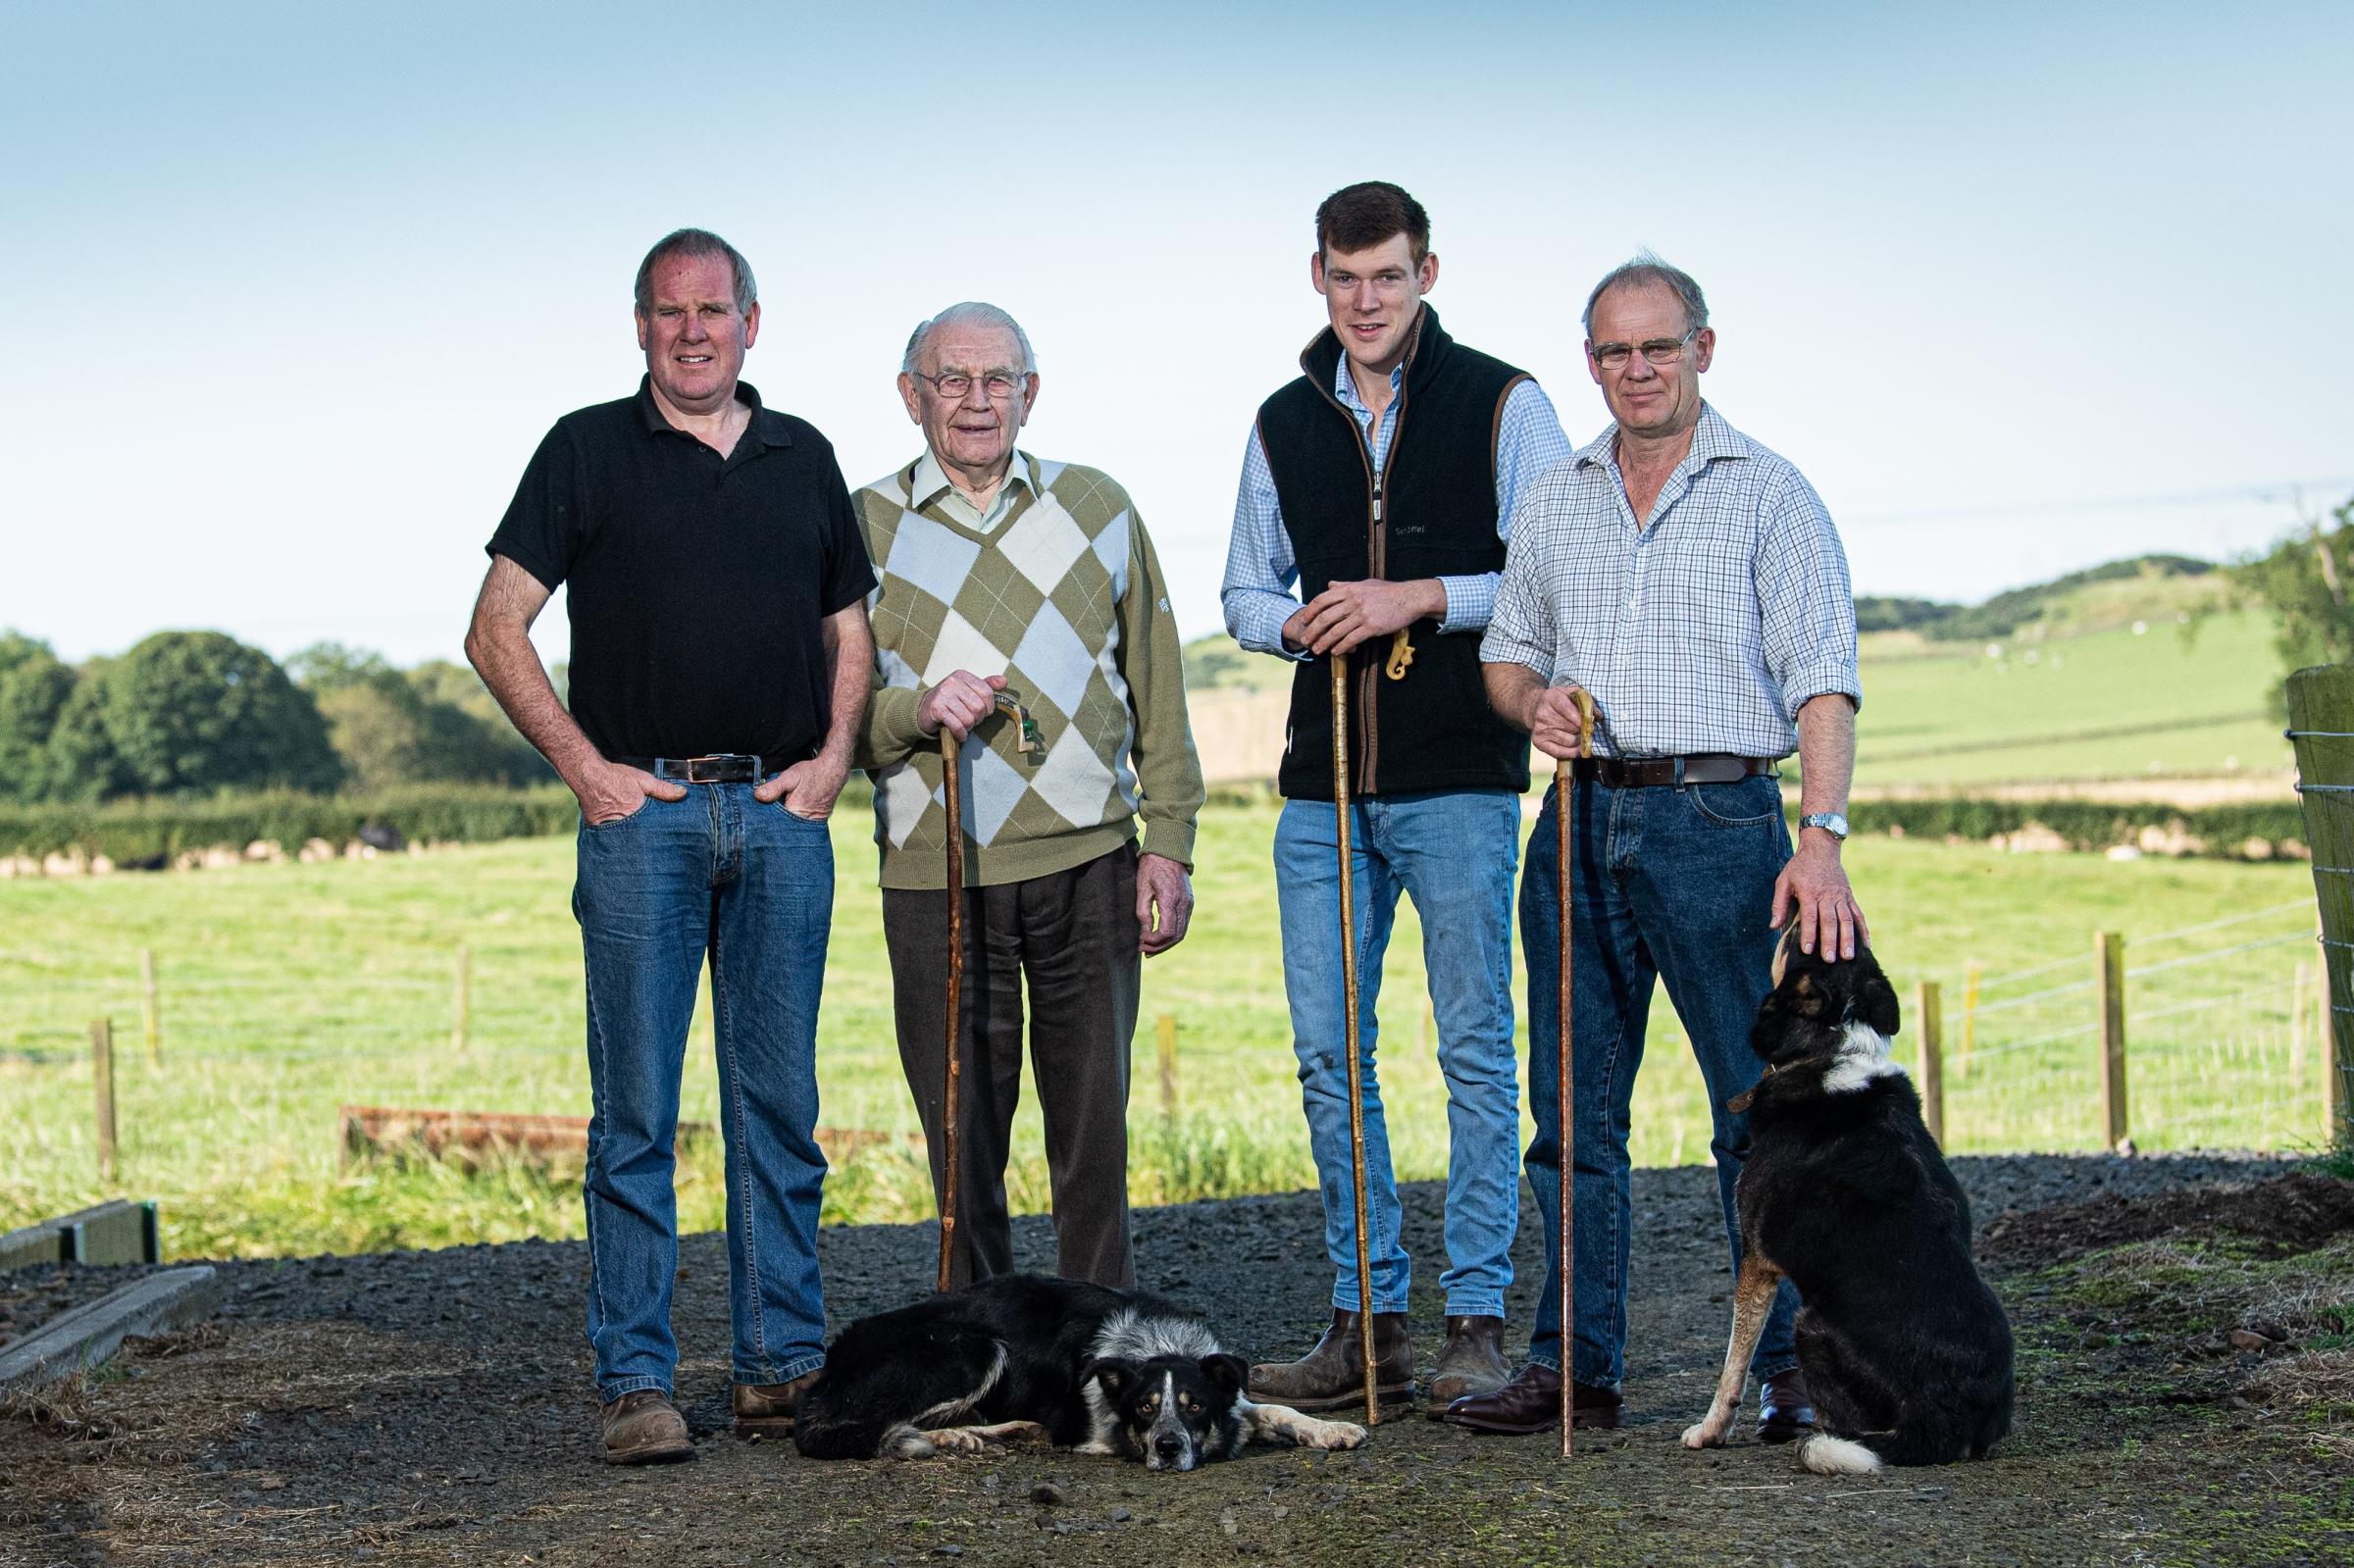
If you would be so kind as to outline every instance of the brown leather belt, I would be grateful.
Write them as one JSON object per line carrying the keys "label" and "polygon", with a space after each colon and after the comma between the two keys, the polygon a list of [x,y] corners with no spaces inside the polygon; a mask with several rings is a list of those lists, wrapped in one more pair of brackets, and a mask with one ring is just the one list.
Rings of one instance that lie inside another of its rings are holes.
{"label": "brown leather belt", "polygon": [[1595,781],[1613,788],[1728,783],[1777,771],[1776,759],[1755,758],[1723,753],[1706,753],[1675,757],[1646,758],[1581,758],[1572,762],[1574,778]]}

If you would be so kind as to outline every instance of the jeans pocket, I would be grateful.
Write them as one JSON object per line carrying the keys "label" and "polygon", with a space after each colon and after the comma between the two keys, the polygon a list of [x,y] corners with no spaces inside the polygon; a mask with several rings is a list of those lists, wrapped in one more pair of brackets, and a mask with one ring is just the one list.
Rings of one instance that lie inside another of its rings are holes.
{"label": "jeans pocket", "polygon": [[1769,775],[1759,775],[1724,784],[1689,784],[1680,788],[1701,818],[1718,828],[1753,828],[1775,820],[1781,813],[1781,797],[1778,782]]}
{"label": "jeans pocket", "polygon": [[582,823],[583,830],[592,834],[602,834],[615,831],[647,815],[655,797],[641,796],[639,806],[622,816],[603,823],[589,823],[584,816]]}

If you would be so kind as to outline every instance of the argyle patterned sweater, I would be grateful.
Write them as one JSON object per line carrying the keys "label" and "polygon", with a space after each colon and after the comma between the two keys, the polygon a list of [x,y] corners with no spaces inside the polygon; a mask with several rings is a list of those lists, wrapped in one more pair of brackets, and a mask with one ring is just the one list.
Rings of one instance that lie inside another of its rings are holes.
{"label": "argyle patterned sweater", "polygon": [[922,733],[915,719],[921,691],[956,669],[1003,677],[1032,713],[1042,749],[1019,753],[1012,721],[999,713],[984,720],[961,746],[965,884],[1008,884],[1072,868],[1120,847],[1143,819],[1142,850],[1192,865],[1196,818],[1205,791],[1187,718],[1180,642],[1153,549],[1123,489],[1101,472],[1015,453],[1028,488],[988,533],[953,523],[939,506],[912,507],[912,462],[853,496],[879,583],[868,601],[877,648],[876,681],[861,734],[858,763],[873,775],[882,886],[938,889],[946,879],[946,814],[939,738]]}

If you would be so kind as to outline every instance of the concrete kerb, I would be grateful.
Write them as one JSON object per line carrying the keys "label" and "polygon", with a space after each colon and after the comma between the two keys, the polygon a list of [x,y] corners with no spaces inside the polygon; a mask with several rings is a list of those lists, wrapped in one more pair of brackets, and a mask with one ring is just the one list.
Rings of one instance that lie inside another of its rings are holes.
{"label": "concrete kerb", "polygon": [[194,1265],[156,1272],[62,1315],[0,1351],[0,1390],[42,1383],[86,1372],[107,1360],[128,1337],[159,1334],[208,1317],[218,1303],[222,1288],[212,1265]]}

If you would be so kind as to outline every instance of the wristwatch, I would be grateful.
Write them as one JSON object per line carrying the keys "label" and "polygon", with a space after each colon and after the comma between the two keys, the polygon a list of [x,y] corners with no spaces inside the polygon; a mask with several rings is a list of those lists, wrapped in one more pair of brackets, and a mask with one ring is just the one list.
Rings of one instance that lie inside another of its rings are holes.
{"label": "wristwatch", "polygon": [[1848,820],[1843,814],[1835,812],[1809,813],[1799,818],[1798,827],[1802,830],[1809,828],[1819,828],[1831,835],[1834,838],[1843,841],[1849,835],[1850,830]]}

